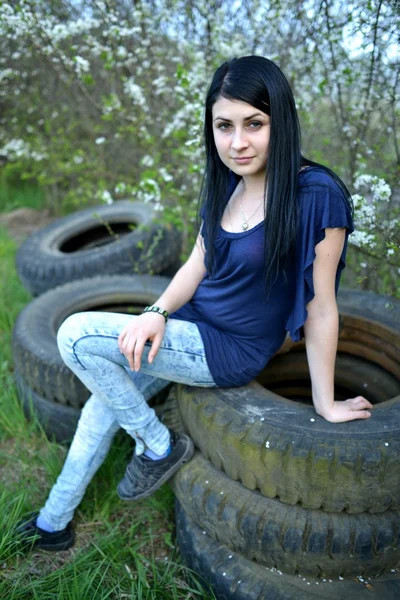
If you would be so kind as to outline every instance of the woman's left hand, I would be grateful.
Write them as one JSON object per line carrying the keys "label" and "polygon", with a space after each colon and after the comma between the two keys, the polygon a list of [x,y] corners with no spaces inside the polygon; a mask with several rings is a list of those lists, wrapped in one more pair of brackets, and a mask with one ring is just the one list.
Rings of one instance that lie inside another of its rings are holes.
{"label": "woman's left hand", "polygon": [[358,397],[348,399],[344,401],[334,401],[332,406],[319,413],[318,414],[327,420],[333,423],[339,423],[359,419],[366,419],[371,417],[371,413],[366,409],[372,409],[373,405],[363,396],[356,396]]}

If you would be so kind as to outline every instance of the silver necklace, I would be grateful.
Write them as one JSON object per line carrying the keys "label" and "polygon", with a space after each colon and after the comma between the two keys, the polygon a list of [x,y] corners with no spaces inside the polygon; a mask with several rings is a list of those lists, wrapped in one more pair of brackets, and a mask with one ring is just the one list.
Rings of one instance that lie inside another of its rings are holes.
{"label": "silver necklace", "polygon": [[[245,216],[243,212],[241,202],[240,205],[240,210],[242,217],[243,220],[241,226],[244,231],[248,228],[248,224],[250,220],[256,213],[264,201],[264,197],[261,202],[251,216],[246,220]],[[234,229],[233,225],[232,223],[229,202],[228,203],[228,209],[229,219],[231,224],[232,232]],[[265,193],[268,193],[268,188],[267,186],[267,192]]]}
{"label": "silver necklace", "polygon": [[243,230],[245,230],[248,228],[248,224],[249,220],[253,217],[263,203],[264,201],[264,197],[263,199],[257,208],[251,216],[246,220],[245,216],[242,209],[242,205],[240,203],[240,210],[242,217],[243,220],[241,225]]}

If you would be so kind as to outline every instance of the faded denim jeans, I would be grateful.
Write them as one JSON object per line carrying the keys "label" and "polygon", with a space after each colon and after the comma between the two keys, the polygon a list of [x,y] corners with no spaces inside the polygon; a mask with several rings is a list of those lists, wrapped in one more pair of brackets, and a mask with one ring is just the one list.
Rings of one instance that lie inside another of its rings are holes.
{"label": "faded denim jeans", "polygon": [[148,406],[147,401],[171,382],[175,382],[204,387],[216,387],[208,367],[201,335],[195,324],[171,318],[166,324],[164,336],[160,347],[152,363],[147,363],[151,342],[147,341],[144,347],[139,372],[131,371],[127,360],[118,348],[118,336],[127,323],[137,316],[105,312],[81,312],[69,316],[58,329],[57,342],[63,360],[92,393],[82,410],[78,426],[62,470],[40,513],[55,530],[63,530],[73,517],[74,511],[82,499],[89,483],[107,455],[113,438],[120,426],[136,441],[135,454],[142,454],[146,447],[160,455],[168,449],[170,441],[169,430],[160,422],[153,409]]}

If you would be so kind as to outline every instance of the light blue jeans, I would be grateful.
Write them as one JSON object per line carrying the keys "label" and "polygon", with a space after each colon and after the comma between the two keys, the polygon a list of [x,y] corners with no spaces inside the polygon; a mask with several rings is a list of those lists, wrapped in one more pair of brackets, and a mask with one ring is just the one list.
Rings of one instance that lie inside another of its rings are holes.
{"label": "light blue jeans", "polygon": [[92,393],[82,410],[79,422],[63,468],[40,514],[57,531],[66,527],[83,497],[89,483],[107,455],[113,438],[120,427],[136,440],[135,454],[142,454],[146,447],[161,456],[169,447],[170,437],[167,427],[160,422],[153,409],[148,406],[147,401],[171,382],[175,382],[204,387],[216,386],[207,364],[201,336],[196,324],[172,318],[168,320],[161,345],[152,363],[147,362],[151,341],[145,343],[139,372],[131,371],[127,360],[118,348],[118,337],[123,328],[137,316],[105,312],[81,312],[69,316],[58,329],[57,342],[63,360]]}

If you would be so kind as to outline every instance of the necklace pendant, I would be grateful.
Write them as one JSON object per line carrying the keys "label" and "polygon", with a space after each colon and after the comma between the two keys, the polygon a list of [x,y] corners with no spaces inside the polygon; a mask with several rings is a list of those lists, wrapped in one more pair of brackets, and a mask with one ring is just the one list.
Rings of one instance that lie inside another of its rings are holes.
{"label": "necklace pendant", "polygon": [[243,221],[242,225],[242,229],[245,230],[248,228],[248,223],[247,221]]}

